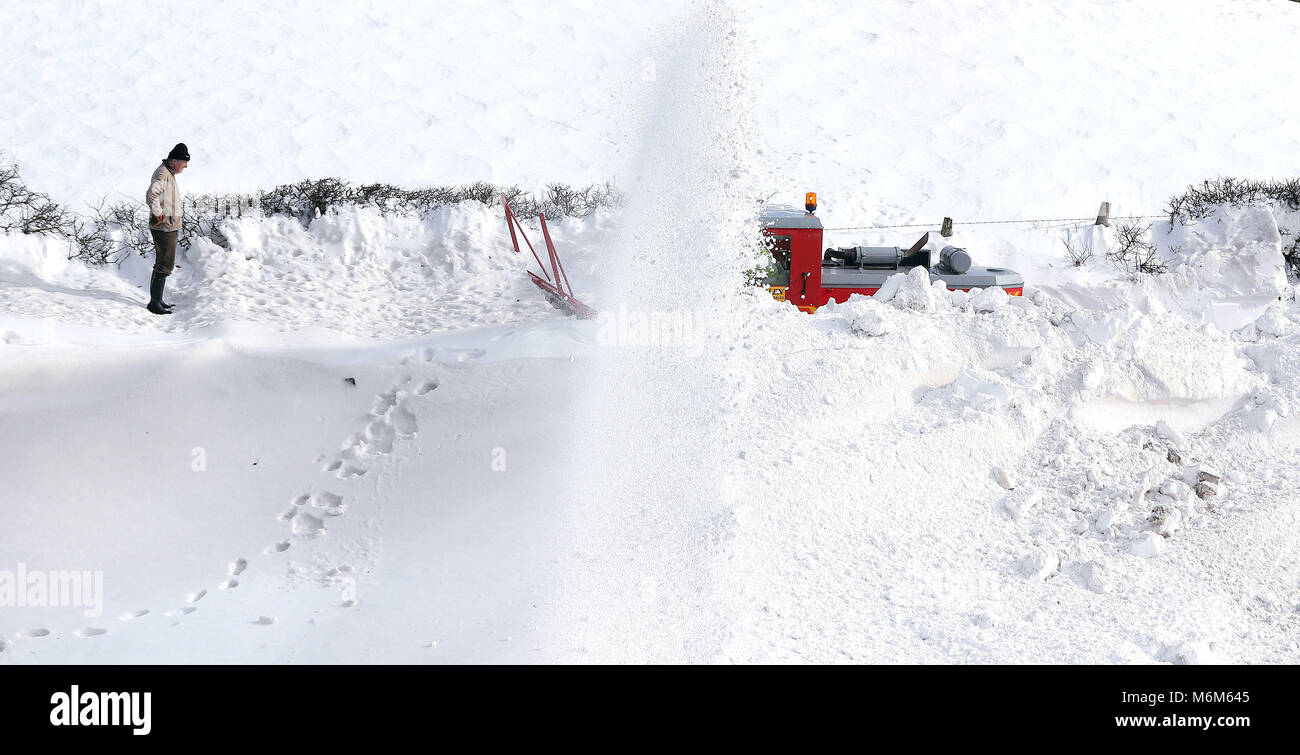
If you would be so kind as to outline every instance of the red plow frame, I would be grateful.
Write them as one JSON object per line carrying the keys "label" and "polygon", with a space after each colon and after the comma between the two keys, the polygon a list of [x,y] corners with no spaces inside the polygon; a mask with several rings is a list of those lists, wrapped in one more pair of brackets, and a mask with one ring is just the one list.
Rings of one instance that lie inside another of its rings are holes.
{"label": "red plow frame", "polygon": [[512,243],[516,253],[521,253],[518,239],[522,237],[537,262],[545,279],[530,271],[527,271],[534,284],[541,288],[552,305],[563,311],[580,319],[592,319],[597,315],[594,310],[576,298],[550,236],[545,217],[539,213],[538,218],[545,243],[551,270],[548,271],[509,205],[504,192],[501,198]]}

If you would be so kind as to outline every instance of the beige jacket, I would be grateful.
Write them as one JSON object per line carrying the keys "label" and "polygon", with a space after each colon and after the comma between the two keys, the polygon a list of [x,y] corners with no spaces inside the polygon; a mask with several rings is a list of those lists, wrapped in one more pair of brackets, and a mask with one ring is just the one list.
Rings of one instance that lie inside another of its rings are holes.
{"label": "beige jacket", "polygon": [[[181,195],[175,175],[167,168],[165,159],[153,173],[146,197],[150,215],[149,226],[151,230],[168,231],[180,231],[182,223],[182,208]],[[158,216],[164,216],[164,222],[158,223]]]}

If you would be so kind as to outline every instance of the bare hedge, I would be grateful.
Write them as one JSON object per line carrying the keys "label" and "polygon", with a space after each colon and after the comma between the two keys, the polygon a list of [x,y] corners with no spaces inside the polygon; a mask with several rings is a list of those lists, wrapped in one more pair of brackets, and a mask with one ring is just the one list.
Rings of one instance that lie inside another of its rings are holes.
{"label": "bare hedge", "polygon": [[68,210],[52,200],[48,195],[31,190],[20,177],[18,165],[11,164],[0,164],[0,232],[20,232],[24,234],[48,234],[61,232],[72,219]]}
{"label": "bare hedge", "polygon": [[1300,209],[1300,179],[1282,180],[1252,180],[1229,177],[1222,177],[1204,181],[1199,185],[1189,185],[1183,193],[1171,198],[1165,211],[1171,224],[1177,221],[1195,221],[1209,216],[1216,205],[1246,206],[1273,203],[1294,210]]}
{"label": "bare hedge", "polygon": [[[185,194],[181,246],[187,248],[193,238],[205,237],[223,248],[230,248],[221,226],[229,219],[247,216],[291,216],[307,227],[317,217],[344,206],[374,206],[385,214],[419,215],[437,208],[471,200],[498,207],[502,192],[521,219],[542,214],[549,220],[587,216],[601,208],[622,207],[625,197],[611,182],[580,188],[561,183],[549,184],[539,197],[514,186],[499,186],[486,182],[410,189],[381,183],[355,185],[334,177],[285,184],[251,194]],[[130,201],[100,202],[87,214],[76,213],[26,186],[15,163],[0,164],[0,232],[65,236],[70,242],[70,257],[97,264],[119,261],[131,253],[147,254],[153,250],[144,203]]]}

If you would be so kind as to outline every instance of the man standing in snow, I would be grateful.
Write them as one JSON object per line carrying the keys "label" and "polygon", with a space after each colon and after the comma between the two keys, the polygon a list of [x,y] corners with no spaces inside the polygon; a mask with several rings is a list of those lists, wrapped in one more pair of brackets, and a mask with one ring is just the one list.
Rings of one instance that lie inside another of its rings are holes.
{"label": "man standing in snow", "polygon": [[177,143],[153,174],[146,196],[150,214],[149,226],[156,251],[155,264],[152,275],[148,311],[155,314],[171,314],[171,305],[163,303],[162,296],[167,278],[175,268],[175,257],[182,217],[181,194],[175,177],[187,167],[190,156],[185,143]]}

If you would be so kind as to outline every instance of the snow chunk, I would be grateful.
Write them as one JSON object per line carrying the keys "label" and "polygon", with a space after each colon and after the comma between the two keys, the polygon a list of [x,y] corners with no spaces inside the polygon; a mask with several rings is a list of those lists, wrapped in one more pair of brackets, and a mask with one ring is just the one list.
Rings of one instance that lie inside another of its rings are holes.
{"label": "snow chunk", "polygon": [[1261,391],[1256,393],[1248,403],[1241,410],[1246,416],[1247,425],[1261,432],[1269,431],[1278,419],[1289,415],[1289,407],[1287,401],[1275,393],[1267,391]]}
{"label": "snow chunk", "polygon": [[992,312],[1005,305],[1009,296],[1001,287],[991,286],[974,295],[969,302],[976,312]]}
{"label": "snow chunk", "polygon": [[[933,290],[933,298],[936,309],[953,309],[954,303],[946,283],[942,280],[937,279],[932,282],[931,287]],[[957,301],[957,306],[960,307],[961,302],[964,302],[964,298]]]}
{"label": "snow chunk", "polygon": [[1183,524],[1184,516],[1181,509],[1175,507],[1170,499],[1165,498],[1166,503],[1160,503],[1153,507],[1149,520],[1158,534],[1166,538],[1171,537]]}
{"label": "snow chunk", "polygon": [[1159,435],[1169,441],[1175,449],[1182,450],[1186,450],[1187,444],[1185,437],[1165,420],[1159,420],[1156,425],[1156,430]]}
{"label": "snow chunk", "polygon": [[891,276],[877,293],[877,297],[888,288],[891,282],[898,280],[887,301],[896,308],[925,312],[931,312],[936,310],[935,289],[932,287],[928,269],[919,266],[912,268],[907,274],[899,273]]}
{"label": "snow chunk", "polygon": [[1183,481],[1176,479],[1169,479],[1163,483],[1159,489],[1159,492],[1177,501],[1185,501],[1190,500],[1192,493],[1192,487]]}
{"label": "snow chunk", "polygon": [[1096,515],[1093,524],[1094,528],[1099,532],[1106,533],[1110,528],[1116,524],[1119,513],[1114,507],[1105,509]]}
{"label": "snow chunk", "polygon": [[1208,464],[1193,464],[1183,468],[1181,472],[1181,477],[1184,482],[1190,486],[1194,486],[1198,482],[1220,483],[1224,475],[1219,468]]}
{"label": "snow chunk", "polygon": [[1003,507],[1012,518],[1017,520],[1021,519],[1033,510],[1040,503],[1043,493],[1037,489],[1023,494],[1007,496],[1003,502]]}
{"label": "snow chunk", "polygon": [[1059,557],[1049,549],[1039,549],[1020,560],[1018,567],[1022,576],[1033,581],[1040,581],[1045,579],[1057,570],[1060,565]]}
{"label": "snow chunk", "polygon": [[1087,588],[1095,593],[1102,594],[1110,592],[1114,589],[1114,579],[1103,564],[1097,561],[1089,561],[1081,566],[1078,571],[1080,577]]}
{"label": "snow chunk", "polygon": [[1292,323],[1282,315],[1280,308],[1274,304],[1267,309],[1264,314],[1255,320],[1254,326],[1258,333],[1276,338],[1287,335],[1292,327]]}
{"label": "snow chunk", "polygon": [[897,273],[888,277],[872,297],[877,301],[884,302],[891,302],[902,287],[906,278],[905,274],[901,273]]}
{"label": "snow chunk", "polygon": [[1148,532],[1139,536],[1130,543],[1129,549],[1132,554],[1145,558],[1153,558],[1159,556],[1163,549],[1165,544],[1164,538],[1158,534],[1153,532]]}
{"label": "snow chunk", "polygon": [[995,373],[967,365],[961,369],[955,379],[947,385],[927,392],[921,401],[926,404],[964,412],[967,406],[976,411],[989,412],[996,412],[1013,405],[1011,390],[1002,381],[1002,377]]}
{"label": "snow chunk", "polygon": [[862,297],[854,295],[847,303],[839,306],[852,333],[856,335],[870,337],[878,337],[890,332],[890,308],[885,304],[872,298]]}

